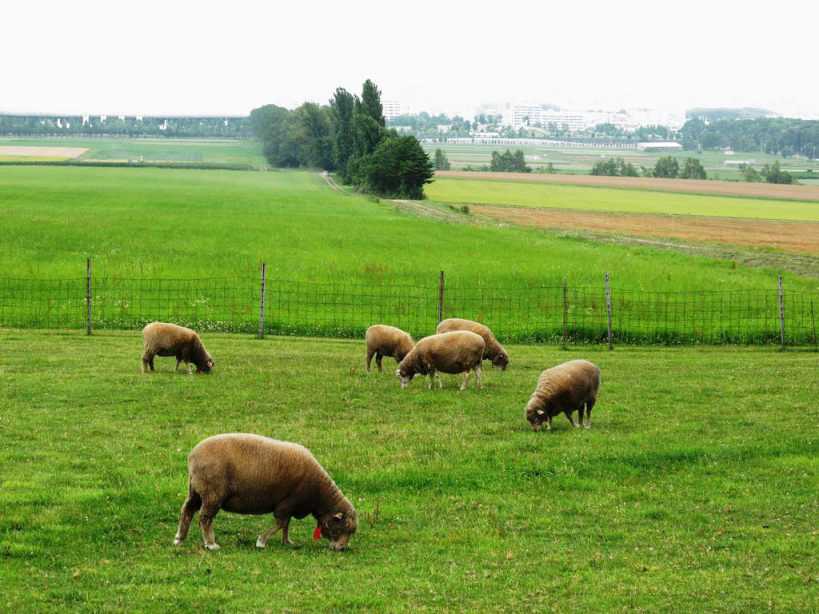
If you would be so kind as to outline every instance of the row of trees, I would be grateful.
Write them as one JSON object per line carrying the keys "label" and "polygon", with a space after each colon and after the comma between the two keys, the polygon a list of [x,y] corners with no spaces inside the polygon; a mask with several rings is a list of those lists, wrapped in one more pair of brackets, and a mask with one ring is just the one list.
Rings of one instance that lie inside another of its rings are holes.
{"label": "row of trees", "polygon": [[344,184],[353,185],[359,190],[389,197],[423,198],[423,184],[429,183],[433,173],[432,164],[416,138],[412,136],[399,136],[395,129],[387,129],[380,98],[381,93],[372,81],[368,80],[363,85],[361,97],[354,95],[342,88],[337,88],[327,106],[320,106],[314,103],[305,103],[293,111],[274,105],[267,105],[253,110],[249,116],[254,133],[262,141],[264,154],[270,165],[278,167],[306,167],[337,171]]}
{"label": "row of trees", "polygon": [[789,184],[793,183],[793,176],[789,173],[781,169],[778,160],[772,164],[766,164],[758,171],[752,166],[745,164],[739,165],[739,169],[745,181],[752,182],[762,182],[784,184]]}
{"label": "row of trees", "polygon": [[630,176],[634,177],[641,176],[665,178],[700,179],[707,179],[706,171],[697,158],[686,158],[681,166],[678,160],[670,155],[658,159],[653,168],[640,167],[639,171],[634,165],[620,157],[597,162],[593,167],[591,174],[606,176]]}
{"label": "row of trees", "polygon": [[681,131],[683,147],[687,150],[709,150],[730,149],[743,152],[760,151],[776,155],[791,156],[800,155],[816,159],[819,148],[819,121],[777,118],[760,118],[756,119],[724,119],[707,122],[700,119],[692,119],[686,122]]}
{"label": "row of trees", "polygon": [[166,117],[86,116],[0,115],[0,134],[14,136],[94,136],[220,138],[253,138],[249,117]]}

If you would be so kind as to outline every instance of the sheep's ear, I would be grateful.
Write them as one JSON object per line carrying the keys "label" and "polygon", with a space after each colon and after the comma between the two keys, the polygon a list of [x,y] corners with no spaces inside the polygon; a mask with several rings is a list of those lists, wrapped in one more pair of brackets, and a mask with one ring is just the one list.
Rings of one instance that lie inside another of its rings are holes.
{"label": "sheep's ear", "polygon": [[343,514],[342,512],[338,512],[332,517],[335,519],[340,520],[343,518]]}
{"label": "sheep's ear", "polygon": [[536,414],[537,413],[539,415],[543,415],[545,412],[542,410],[537,410]]}

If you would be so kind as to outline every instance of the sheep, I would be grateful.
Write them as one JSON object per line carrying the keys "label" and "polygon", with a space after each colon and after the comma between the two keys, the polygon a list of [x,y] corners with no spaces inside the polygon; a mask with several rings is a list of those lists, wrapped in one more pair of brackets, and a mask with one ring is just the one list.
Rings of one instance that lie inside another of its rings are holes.
{"label": "sheep", "polygon": [[176,356],[177,362],[174,371],[178,372],[179,364],[184,361],[187,368],[187,373],[191,374],[191,362],[197,366],[197,373],[203,372],[208,374],[214,366],[214,360],[205,348],[196,332],[190,329],[174,324],[158,322],[154,322],[145,326],[142,332],[144,344],[144,353],[142,357],[142,372],[154,371],[154,359],[155,355],[164,356]]}
{"label": "sheep", "polygon": [[508,352],[499,344],[491,330],[486,326],[480,323],[469,320],[456,318],[450,318],[440,322],[437,327],[436,332],[441,333],[456,330],[468,330],[478,334],[483,337],[486,345],[484,360],[490,360],[493,367],[499,367],[502,371],[506,369],[509,363]]}
{"label": "sheep", "polygon": [[475,371],[477,379],[477,387],[482,390],[482,362],[485,345],[483,338],[478,334],[468,331],[454,331],[426,337],[420,340],[416,345],[399,364],[396,374],[400,380],[402,388],[407,388],[416,374],[428,374],[430,379],[428,388],[432,388],[433,377],[437,375],[440,389],[443,385],[438,371],[454,374],[466,372],[460,390],[464,390],[468,383],[471,369]]}
{"label": "sheep", "polygon": [[220,509],[241,514],[274,514],[275,522],[269,530],[259,536],[255,546],[265,548],[269,538],[281,528],[283,544],[292,544],[289,534],[290,517],[301,519],[311,514],[318,520],[313,539],[318,540],[320,535],[330,540],[330,550],[344,550],[358,527],[356,510],[311,453],[301,445],[252,434],[217,434],[200,442],[191,451],[188,458],[189,484],[187,497],[181,509],[178,528],[173,543],[179,546],[186,538],[194,513],[198,512],[206,549],[217,550],[212,524],[214,517]]}
{"label": "sheep", "polygon": [[[597,399],[600,380],[600,369],[591,362],[584,360],[573,360],[543,371],[538,380],[536,388],[525,408],[525,416],[534,431],[540,431],[544,417],[547,423],[547,430],[551,430],[553,416],[563,412],[575,428],[580,428],[581,423],[588,430],[591,426],[591,412]],[[572,412],[578,411],[579,424],[572,419]],[[586,423],[583,417],[584,405],[586,410]]]}
{"label": "sheep", "polygon": [[395,327],[384,325],[373,325],[368,328],[365,335],[366,345],[366,370],[370,373],[371,365],[371,359],[375,354],[378,371],[382,373],[382,356],[393,356],[398,364],[411,351],[414,346],[413,338],[407,333]]}

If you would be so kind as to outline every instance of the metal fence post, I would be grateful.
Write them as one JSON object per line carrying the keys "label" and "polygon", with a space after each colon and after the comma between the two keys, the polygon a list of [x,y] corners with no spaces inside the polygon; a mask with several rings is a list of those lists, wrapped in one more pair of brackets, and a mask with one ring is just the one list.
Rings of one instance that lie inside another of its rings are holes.
{"label": "metal fence post", "polygon": [[86,290],[86,325],[87,335],[92,335],[91,312],[91,296],[92,272],[91,258],[88,256],[87,261]]}
{"label": "metal fence post", "polygon": [[266,263],[263,261],[261,269],[261,281],[260,304],[259,327],[259,339],[264,339],[264,319],[265,297],[266,269]]}
{"label": "metal fence post", "polygon": [[443,305],[444,283],[444,270],[440,271],[439,285],[438,308],[438,323],[442,322],[443,316]]}
{"label": "metal fence post", "polygon": [[781,346],[784,348],[786,344],[785,329],[785,311],[783,289],[783,281],[782,276],[778,276],[778,283],[779,308],[780,314],[780,330]]}
{"label": "metal fence post", "polygon": [[565,275],[563,281],[563,333],[562,344],[565,348],[567,341],[567,313],[568,309],[567,292],[567,283]]}
{"label": "metal fence post", "polygon": [[605,278],[606,299],[607,311],[608,335],[608,342],[609,350],[613,350],[613,342],[612,319],[611,296],[609,277],[609,273],[606,271]]}

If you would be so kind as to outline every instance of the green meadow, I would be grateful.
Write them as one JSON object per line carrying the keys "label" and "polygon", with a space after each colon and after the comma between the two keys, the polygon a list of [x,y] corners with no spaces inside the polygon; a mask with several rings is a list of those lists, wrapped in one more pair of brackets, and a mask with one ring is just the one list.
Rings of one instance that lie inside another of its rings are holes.
{"label": "green meadow", "polygon": [[0,146],[77,147],[89,149],[77,158],[78,161],[92,162],[119,161],[154,163],[167,163],[236,164],[266,167],[267,163],[263,156],[260,142],[253,140],[201,139],[122,138],[113,137],[95,138],[82,138],[61,137],[57,138],[0,138]]}
{"label": "green meadow", "polygon": [[618,212],[675,215],[682,215],[798,221],[819,221],[819,202],[811,202],[745,198],[613,188],[544,184],[497,180],[439,178],[425,190],[430,199],[447,203],[458,203],[500,205],[541,208],[556,208],[591,211]]}
{"label": "green meadow", "polygon": [[[768,288],[778,272],[645,247],[606,244],[530,229],[453,224],[401,213],[390,203],[332,191],[317,172],[244,172],[138,168],[18,167],[0,167],[0,269],[5,277],[49,279],[83,278],[86,257],[92,257],[95,276],[151,278],[257,277],[262,260],[267,262],[269,279],[378,284],[437,284],[439,270],[446,270],[447,281],[456,285],[492,287],[523,287],[561,284],[564,276],[574,285],[599,285],[605,270],[621,288],[659,290]],[[574,188],[566,194],[612,194],[627,203],[629,198],[664,201],[667,194]],[[435,199],[441,190],[463,186],[491,189],[496,183],[438,180],[427,188]],[[816,280],[791,275],[789,283],[792,289],[817,290]],[[819,205],[786,203],[812,215]],[[705,206],[714,199],[693,196]]]}
{"label": "green meadow", "polygon": [[[486,370],[484,390],[457,391],[459,377],[445,376],[445,389],[428,391],[423,380],[402,391],[387,358],[384,374],[365,373],[363,341],[211,335],[202,336],[217,363],[211,376],[173,374],[173,360],[157,358],[157,373],[142,375],[138,332],[90,336],[29,331],[0,333],[0,563],[0,610],[10,612],[121,611],[282,612],[394,611],[737,612],[761,611],[808,612],[819,610],[817,543],[817,355],[759,349],[556,348],[549,346],[508,346],[512,362],[507,372]],[[186,454],[199,440],[219,432],[254,432],[307,445],[357,508],[360,525],[348,552],[330,552],[325,541],[311,542],[312,518],[291,523],[292,547],[272,539],[265,550],[255,549],[256,537],[273,523],[271,518],[220,513],[213,522],[220,552],[205,551],[196,524],[183,546],[171,546],[186,488]],[[590,430],[575,430],[559,415],[552,432],[532,433],[522,414],[541,369],[580,356],[599,364],[604,375]]]}

